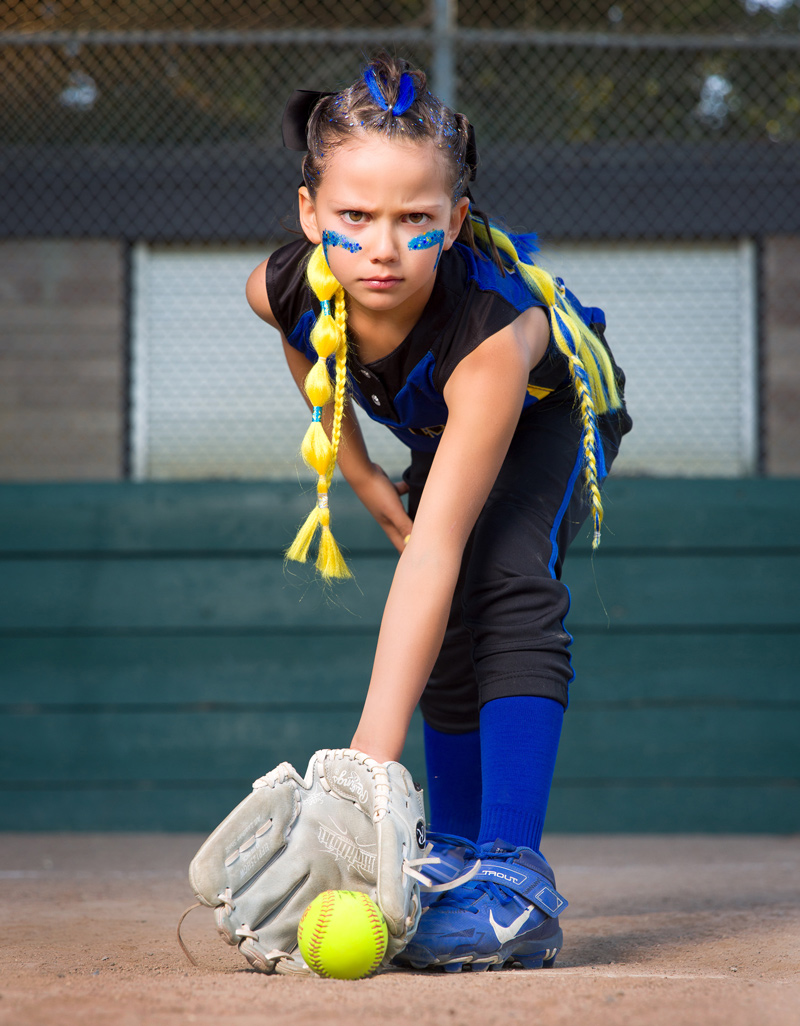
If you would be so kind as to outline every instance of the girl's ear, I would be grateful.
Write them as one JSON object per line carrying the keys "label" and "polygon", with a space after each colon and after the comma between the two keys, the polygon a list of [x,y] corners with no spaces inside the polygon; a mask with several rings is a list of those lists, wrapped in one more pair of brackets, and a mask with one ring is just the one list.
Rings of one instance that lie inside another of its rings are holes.
{"label": "girl's ear", "polygon": [[465,195],[452,206],[450,223],[445,240],[444,249],[449,249],[457,238],[469,210],[469,200]]}
{"label": "girl's ear", "polygon": [[321,233],[317,225],[316,210],[314,202],[311,197],[306,186],[304,185],[298,189],[299,211],[299,217],[302,229],[308,240],[316,245],[321,244]]}

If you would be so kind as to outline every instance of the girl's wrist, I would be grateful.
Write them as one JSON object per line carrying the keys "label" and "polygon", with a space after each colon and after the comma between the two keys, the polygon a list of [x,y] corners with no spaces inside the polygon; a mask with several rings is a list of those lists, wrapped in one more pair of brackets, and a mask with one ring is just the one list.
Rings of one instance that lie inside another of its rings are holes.
{"label": "girl's wrist", "polygon": [[363,753],[378,762],[383,763],[393,761],[399,761],[399,756],[395,753],[394,749],[378,739],[370,738],[357,731],[351,742],[351,748]]}

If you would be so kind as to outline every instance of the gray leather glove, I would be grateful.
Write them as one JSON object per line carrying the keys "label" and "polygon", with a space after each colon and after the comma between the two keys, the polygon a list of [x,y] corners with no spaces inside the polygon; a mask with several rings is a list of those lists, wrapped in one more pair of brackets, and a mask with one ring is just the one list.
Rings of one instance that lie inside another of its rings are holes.
{"label": "gray leather glove", "polygon": [[252,793],[229,814],[202,846],[190,865],[190,882],[199,902],[215,909],[218,930],[229,944],[236,945],[254,968],[267,973],[311,974],[297,948],[297,926],[308,904],[322,891],[344,889],[364,892],[379,906],[388,926],[388,945],[383,964],[388,964],[413,936],[420,917],[419,881],[427,882],[418,868],[426,863],[423,793],[400,762],[379,763],[358,751],[324,749],[313,754],[304,779],[286,762],[254,782]]}

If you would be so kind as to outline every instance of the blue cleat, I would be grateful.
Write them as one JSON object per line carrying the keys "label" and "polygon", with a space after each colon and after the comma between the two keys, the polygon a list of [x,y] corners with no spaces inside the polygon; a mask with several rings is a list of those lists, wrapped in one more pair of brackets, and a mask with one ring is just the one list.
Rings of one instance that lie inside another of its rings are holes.
{"label": "blue cleat", "polygon": [[563,943],[558,916],[567,906],[566,900],[556,891],[552,870],[541,856],[528,847],[513,848],[499,840],[480,849],[480,868],[469,882],[447,892],[424,912],[415,935],[405,949],[394,958],[395,964],[413,968],[442,967],[449,972],[458,972],[466,965],[475,970],[498,969],[509,963],[516,963],[525,969],[552,967]]}
{"label": "blue cleat", "polygon": [[[454,881],[464,873],[467,863],[476,859],[480,851],[475,843],[459,836],[428,831],[427,840],[432,846],[429,856],[431,861],[423,866],[423,872],[433,885],[437,886]],[[447,892],[429,890],[421,888],[420,897],[423,910],[441,898],[442,894]]]}

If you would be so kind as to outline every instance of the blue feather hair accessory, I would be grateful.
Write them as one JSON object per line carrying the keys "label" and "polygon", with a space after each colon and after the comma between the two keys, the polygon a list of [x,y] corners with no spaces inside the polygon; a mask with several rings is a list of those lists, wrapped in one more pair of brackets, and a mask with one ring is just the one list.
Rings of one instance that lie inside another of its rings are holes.
{"label": "blue feather hair accessory", "polygon": [[380,108],[385,111],[390,111],[393,116],[400,116],[408,110],[416,98],[413,78],[407,73],[403,73],[399,82],[397,99],[391,109],[384,97],[372,67],[367,69],[364,74],[364,80],[370,94]]}

